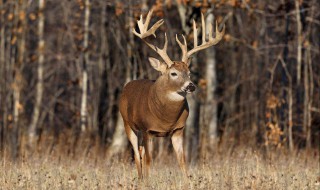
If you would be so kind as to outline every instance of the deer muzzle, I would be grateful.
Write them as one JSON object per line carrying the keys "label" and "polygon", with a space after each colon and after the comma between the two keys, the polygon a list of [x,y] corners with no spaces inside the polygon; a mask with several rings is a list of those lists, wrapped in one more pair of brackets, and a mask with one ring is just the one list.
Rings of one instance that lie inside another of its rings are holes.
{"label": "deer muzzle", "polygon": [[187,93],[191,93],[191,92],[195,91],[196,87],[191,81],[185,89],[185,90]]}

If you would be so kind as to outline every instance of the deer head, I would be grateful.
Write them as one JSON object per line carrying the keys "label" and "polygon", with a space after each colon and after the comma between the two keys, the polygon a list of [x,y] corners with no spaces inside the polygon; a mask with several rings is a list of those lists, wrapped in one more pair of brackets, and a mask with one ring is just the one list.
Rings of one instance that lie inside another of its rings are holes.
{"label": "deer head", "polygon": [[168,42],[166,32],[165,35],[165,40],[164,47],[161,49],[156,46],[151,44],[144,39],[152,35],[156,37],[155,31],[164,23],[163,19],[157,21],[149,30],[148,28],[151,18],[153,11],[152,9],[147,15],[145,23],[143,22],[143,18],[141,14],[140,18],[141,19],[137,21],[140,32],[139,34],[134,28],[133,33],[140,38],[163,59],[163,62],[155,58],[149,58],[149,61],[154,69],[161,72],[162,76],[158,80],[162,81],[168,84],[167,87],[170,87],[172,92],[170,94],[171,99],[181,100],[186,94],[194,91],[196,87],[190,80],[189,62],[191,61],[191,56],[195,53],[199,51],[207,48],[216,44],[221,40],[223,36],[225,31],[225,27],[224,26],[221,32],[218,29],[218,25],[216,22],[216,35],[217,36],[213,37],[212,30],[212,25],[213,24],[209,23],[209,37],[206,41],[206,27],[203,14],[201,15],[202,25],[202,44],[198,45],[197,39],[198,39],[197,33],[197,29],[195,21],[193,19],[194,41],[194,48],[188,51],[187,47],[187,43],[184,35],[182,35],[183,43],[178,39],[178,35],[176,35],[176,40],[181,49],[182,53],[181,61],[172,61],[169,57],[167,53]]}
{"label": "deer head", "polygon": [[183,100],[186,95],[187,94],[193,92],[196,88],[196,87],[192,82],[190,78],[190,72],[188,67],[186,63],[180,62],[173,62],[173,63],[170,67],[166,64],[162,62],[155,58],[153,58],[149,57],[149,61],[154,69],[160,72],[161,72],[161,76],[157,79],[157,83],[161,83],[160,85],[167,93],[168,100],[177,101]]}

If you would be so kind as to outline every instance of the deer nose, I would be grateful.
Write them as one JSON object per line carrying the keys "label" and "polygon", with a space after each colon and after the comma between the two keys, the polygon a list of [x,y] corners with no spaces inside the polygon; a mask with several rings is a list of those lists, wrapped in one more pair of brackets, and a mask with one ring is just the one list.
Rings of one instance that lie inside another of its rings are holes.
{"label": "deer nose", "polygon": [[187,85],[186,90],[191,92],[195,91],[196,87],[191,81],[188,86]]}

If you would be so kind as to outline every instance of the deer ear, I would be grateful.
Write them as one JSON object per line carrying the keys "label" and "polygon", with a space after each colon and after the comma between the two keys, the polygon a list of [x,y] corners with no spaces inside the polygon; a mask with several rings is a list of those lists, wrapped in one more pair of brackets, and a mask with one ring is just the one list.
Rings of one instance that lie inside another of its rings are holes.
{"label": "deer ear", "polygon": [[166,71],[167,67],[168,66],[157,59],[155,58],[149,57],[149,61],[152,67],[156,70],[162,73],[162,74]]}

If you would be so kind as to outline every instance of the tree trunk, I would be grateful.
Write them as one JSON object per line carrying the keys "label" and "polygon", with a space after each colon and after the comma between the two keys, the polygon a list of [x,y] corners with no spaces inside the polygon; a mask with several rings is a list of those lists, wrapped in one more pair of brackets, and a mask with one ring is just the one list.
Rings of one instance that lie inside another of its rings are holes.
{"label": "tree trunk", "polygon": [[92,91],[95,91],[95,93],[92,93],[92,107],[93,105],[92,114],[92,124],[91,124],[96,132],[100,130],[100,125],[102,128],[102,132],[106,126],[105,123],[99,123],[100,116],[105,115],[105,111],[104,107],[106,106],[104,103],[106,98],[104,93],[106,88],[107,70],[106,71],[107,65],[106,61],[107,63],[109,60],[109,56],[106,56],[107,52],[109,52],[106,29],[105,25],[107,21],[106,3],[107,2],[103,1],[98,5],[101,7],[100,20],[100,24],[99,28],[100,32],[100,46],[99,50],[100,50],[98,54],[99,58],[97,66],[92,69],[91,79],[91,83],[90,84],[92,88]]}
{"label": "tree trunk", "polygon": [[305,91],[304,98],[304,106],[303,127],[305,128],[306,134],[306,146],[309,150],[311,147],[311,124],[312,120],[311,113],[312,104],[313,86],[313,75],[312,70],[311,51],[309,46],[306,51],[306,59],[305,57],[306,62],[304,66],[304,89],[305,87],[304,93]]}
{"label": "tree trunk", "polygon": [[[4,104],[5,104],[3,116],[4,120],[3,136],[3,140],[5,144],[7,144],[12,147],[7,149],[9,154],[11,150],[11,155],[15,160],[16,156],[15,152],[16,150],[16,144],[17,140],[16,133],[16,129],[13,128],[12,109],[13,111],[12,94],[13,94],[11,86],[13,82],[13,67],[15,63],[15,54],[16,50],[15,43],[12,43],[15,38],[14,28],[16,28],[16,19],[11,20],[13,21],[8,21],[6,27],[0,27],[5,30],[2,32],[4,32],[5,40],[1,40],[3,47],[4,45],[4,50],[3,61],[5,62],[4,67],[4,78],[5,86],[3,86],[4,91]],[[8,12],[12,15],[17,14],[15,7],[9,6]],[[3,18],[4,22],[6,18]],[[1,15],[4,16],[6,15]]]}
{"label": "tree trunk", "polygon": [[114,131],[112,142],[110,146],[107,151],[107,157],[108,159],[115,155],[123,153],[128,143],[122,118],[120,113],[118,113],[117,119],[115,133]]}
{"label": "tree trunk", "polygon": [[288,130],[289,144],[289,148],[292,153],[294,149],[293,132],[292,130],[293,126],[293,100],[292,85],[292,81],[290,76],[288,91],[288,100],[289,98],[288,105]]}
{"label": "tree trunk", "polygon": [[[0,157],[4,156],[3,152],[5,140],[4,138],[5,136],[5,120],[6,98],[6,91],[7,93],[6,86],[6,79],[5,68],[6,70],[5,63],[6,65],[5,58],[5,43],[6,39],[5,34],[5,24],[4,26],[5,20],[4,15],[0,15],[0,23],[2,26],[0,30],[0,39],[0,84],[1,88],[0,89]],[[0,6],[3,6],[3,0],[0,0]]]}
{"label": "tree trunk", "polygon": [[[311,45],[308,43],[306,43],[305,57],[304,70],[304,89],[305,94],[304,101],[304,123],[303,121],[304,126],[302,127],[306,128],[306,145],[307,149],[310,149],[312,145],[311,138],[312,129],[311,131],[312,119],[312,113],[311,115],[312,109],[312,105],[314,93],[314,80],[312,64]],[[310,37],[306,41],[309,42],[313,40],[311,39],[312,33],[312,25],[308,25],[310,26],[307,29],[306,36]],[[308,17],[313,18],[315,13],[316,9],[311,9],[310,16]],[[317,1],[312,1],[311,5],[309,6],[313,7]],[[307,121],[305,121],[305,118],[307,118]]]}
{"label": "tree trunk", "polygon": [[[209,144],[210,148],[211,147],[216,143],[217,137],[217,103],[215,95],[216,88],[217,86],[216,65],[216,52],[215,47],[210,47],[205,50],[206,60],[206,70],[205,76],[207,83],[206,101],[205,110],[206,125],[208,126]],[[214,17],[210,10],[208,10],[209,14],[206,19],[206,23],[214,23]],[[208,28],[205,29],[208,30]]]}
{"label": "tree trunk", "polygon": [[[18,147],[21,143],[19,139],[20,138],[19,133],[20,129],[19,122],[19,118],[22,107],[20,98],[21,96],[22,83],[23,79],[22,73],[23,65],[25,57],[25,50],[26,22],[26,18],[21,16],[18,22],[18,27],[22,29],[22,32],[17,34],[17,59],[14,67],[14,71],[13,94],[13,125],[15,130],[17,141],[16,143],[19,143],[15,146]],[[26,1],[22,1],[18,3],[18,9],[17,13],[22,14],[26,14]]]}
{"label": "tree trunk", "polygon": [[38,54],[39,52],[38,61],[37,76],[38,78],[36,88],[36,101],[34,107],[33,114],[31,122],[29,129],[29,145],[34,146],[34,141],[35,141],[37,125],[39,118],[41,109],[41,105],[43,93],[43,84],[44,56],[45,41],[44,40],[44,24],[45,18],[44,16],[45,0],[39,0],[39,9],[38,30],[38,34],[39,38],[38,47]]}
{"label": "tree trunk", "polygon": [[189,15],[185,14],[187,13],[187,7],[182,4],[182,3],[177,0],[176,0],[176,4],[178,9],[178,12],[180,17],[180,21],[182,28],[185,33],[185,34],[189,34],[189,30],[187,30],[187,28],[189,29],[190,27],[187,27],[186,18]]}
{"label": "tree trunk", "polygon": [[[230,69],[229,71],[230,75],[226,77],[230,80],[229,81],[228,85],[234,85],[234,89],[232,87],[228,95],[227,114],[226,123],[221,139],[222,139],[222,143],[226,142],[227,144],[227,139],[229,138],[232,131],[232,127],[236,126],[236,121],[235,116],[237,115],[236,110],[236,94],[237,86],[238,70],[237,61],[238,63],[237,57],[236,44],[234,40],[230,40],[229,44],[231,49],[230,56],[231,61],[230,62]],[[237,26],[234,25],[238,22],[233,21],[235,20],[233,15],[227,23],[227,25],[228,31],[231,36],[235,36],[236,34],[236,30]]]}
{"label": "tree trunk", "polygon": [[288,93],[288,132],[289,146],[289,150],[292,152],[294,149],[293,135],[292,130],[293,124],[292,109],[293,101],[292,84],[292,78],[287,68],[286,63],[282,60],[284,59],[280,59],[282,66],[285,72],[287,78],[289,82]]}
{"label": "tree trunk", "polygon": [[83,42],[84,58],[83,62],[82,81],[82,89],[81,104],[81,108],[80,113],[81,117],[80,122],[81,130],[84,131],[88,128],[87,123],[88,116],[87,109],[87,101],[88,81],[88,72],[87,67],[89,63],[89,53],[88,49],[89,37],[89,29],[90,9],[90,0],[86,0],[85,2],[85,6],[84,25],[84,38]]}
{"label": "tree trunk", "polygon": [[105,26],[107,21],[107,10],[106,6],[107,6],[105,1],[102,1],[101,4],[102,9],[101,10],[101,22],[100,26],[101,44],[99,55],[99,66],[100,74],[99,93],[99,103],[97,108],[98,110],[98,118],[101,141],[101,142],[104,146],[107,134],[107,126],[108,128],[107,122],[104,118],[105,118],[111,115],[111,109],[109,105],[108,108],[110,113],[104,108],[107,106],[105,102],[106,99],[110,99],[110,94],[105,93],[111,89],[111,87],[107,84],[108,82],[109,77],[108,73],[112,72],[110,66],[110,56],[107,32],[107,27]]}
{"label": "tree trunk", "polygon": [[302,27],[300,13],[300,0],[295,0],[296,15],[297,25],[297,82],[298,86],[300,83],[301,77],[301,73],[302,55]]}

